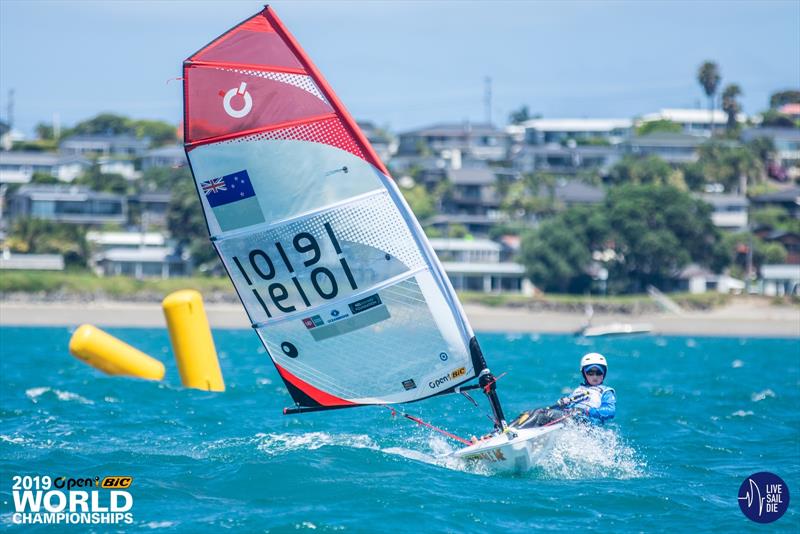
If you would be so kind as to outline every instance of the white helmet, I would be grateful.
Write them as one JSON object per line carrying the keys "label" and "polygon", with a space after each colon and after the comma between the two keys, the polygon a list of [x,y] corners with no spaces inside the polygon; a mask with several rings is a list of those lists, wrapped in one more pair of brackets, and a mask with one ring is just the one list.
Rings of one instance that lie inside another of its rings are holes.
{"label": "white helmet", "polygon": [[594,365],[602,368],[604,376],[607,372],[608,367],[606,359],[602,354],[596,353],[588,353],[581,358],[580,365],[580,370],[583,375],[585,368]]}

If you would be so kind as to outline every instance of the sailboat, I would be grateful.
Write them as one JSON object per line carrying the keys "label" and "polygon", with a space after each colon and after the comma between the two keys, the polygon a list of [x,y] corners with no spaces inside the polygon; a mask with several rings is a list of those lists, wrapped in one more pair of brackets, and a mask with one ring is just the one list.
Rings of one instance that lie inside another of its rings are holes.
{"label": "sailboat", "polygon": [[497,461],[496,446],[521,438],[506,423],[491,372],[459,300],[422,229],[383,163],[327,82],[270,7],[266,8],[207,44],[183,63],[185,148],[213,244],[257,333],[295,404],[283,411],[291,414],[374,405],[396,405],[479,387],[487,394],[498,436],[467,447],[474,459],[490,453]]}

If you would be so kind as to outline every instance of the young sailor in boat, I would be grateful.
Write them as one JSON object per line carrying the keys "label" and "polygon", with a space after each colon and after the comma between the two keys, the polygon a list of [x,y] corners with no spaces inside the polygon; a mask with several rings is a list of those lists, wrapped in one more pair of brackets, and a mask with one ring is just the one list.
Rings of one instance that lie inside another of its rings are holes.
{"label": "young sailor in boat", "polygon": [[610,419],[614,418],[616,409],[616,396],[613,388],[603,384],[608,368],[606,359],[601,353],[590,353],[583,356],[580,363],[581,374],[584,379],[584,383],[577,387],[570,396],[559,399],[558,406],[576,411],[579,417],[595,424],[601,424]]}
{"label": "young sailor in boat", "polygon": [[571,417],[578,421],[594,424],[602,424],[615,416],[616,398],[614,389],[603,384],[608,368],[607,362],[604,356],[598,353],[590,353],[583,356],[580,363],[580,369],[584,382],[580,385],[568,396],[561,399],[554,405],[550,407],[524,412],[513,421],[510,426],[518,428],[530,428],[550,424]]}

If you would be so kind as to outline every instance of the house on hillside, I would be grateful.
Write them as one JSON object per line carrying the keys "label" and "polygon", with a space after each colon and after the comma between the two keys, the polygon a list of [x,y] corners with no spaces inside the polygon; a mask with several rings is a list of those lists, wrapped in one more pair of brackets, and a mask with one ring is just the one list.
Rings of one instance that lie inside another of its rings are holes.
{"label": "house on hillside", "polygon": [[22,217],[30,217],[65,223],[94,225],[113,224],[124,224],[127,220],[128,207],[126,196],[110,193],[93,191],[85,187],[76,186],[28,184],[21,187],[9,200],[8,210],[10,219]]}
{"label": "house on hillside", "polygon": [[399,142],[397,152],[397,156],[420,155],[432,155],[450,158],[468,158],[492,161],[506,159],[509,143],[509,134],[489,124],[464,122],[462,123],[442,123],[401,133],[398,137]]}
{"label": "house on hillside", "polygon": [[510,127],[511,131],[522,130],[525,144],[537,146],[546,145],[565,145],[570,141],[574,141],[577,146],[585,143],[602,142],[612,145],[620,143],[630,135],[633,122],[629,119],[547,119],[541,118],[526,121]]}
{"label": "house on hillside", "polygon": [[487,236],[492,226],[504,219],[500,209],[501,198],[497,189],[498,177],[495,170],[487,166],[446,170],[446,179],[451,185],[451,190],[442,198],[441,213],[429,221],[431,225],[447,234],[449,227],[457,224],[466,227],[468,232],[476,236]]}
{"label": "house on hillside", "polygon": [[123,155],[131,157],[138,157],[143,156],[149,147],[151,141],[150,138],[138,138],[132,135],[123,134],[119,135],[95,134],[93,135],[76,135],[64,138],[59,144],[60,152],[71,155],[92,156],[118,156]]}
{"label": "house on hillside", "polygon": [[161,167],[172,168],[179,168],[188,164],[183,146],[173,145],[147,150],[143,155],[141,161],[141,170],[145,171],[151,168],[157,168]]}
{"label": "house on hillside", "polygon": [[26,184],[30,182],[34,173],[42,173],[56,178],[61,181],[70,182],[85,172],[91,165],[90,161],[80,156],[46,152],[22,151],[0,151],[0,183],[7,183]]}
{"label": "house on hillside", "polygon": [[705,194],[697,195],[701,200],[711,205],[713,209],[711,217],[714,225],[722,229],[736,231],[745,230],[748,225],[748,214],[749,202],[747,197],[741,195],[725,194]]}
{"label": "house on hillside", "polygon": [[524,265],[507,261],[501,261],[502,245],[486,239],[444,239],[432,238],[430,243],[440,260],[454,288],[459,291],[473,291],[487,293],[518,293],[528,295],[533,294],[533,286],[525,275]]}
{"label": "house on hillside", "polygon": [[638,156],[657,156],[671,164],[683,164],[697,161],[699,157],[698,149],[707,139],[690,134],[681,133],[656,132],[643,136],[635,136],[622,143],[621,148],[623,153]]}
{"label": "house on hillside", "polygon": [[788,178],[792,179],[796,179],[800,178],[800,128],[772,128],[750,128],[743,131],[741,135],[742,142],[748,142],[758,138],[766,138],[771,140],[775,149],[775,161]]}
{"label": "house on hillside", "polygon": [[596,170],[604,173],[620,159],[620,150],[614,146],[571,145],[565,146],[557,144],[546,144],[542,145],[524,145],[515,150],[511,157],[513,168],[522,173],[545,172],[560,175],[572,175],[589,170]]}
{"label": "house on hillside", "polygon": [[751,205],[755,208],[759,208],[772,206],[776,206],[784,208],[790,216],[796,219],[800,219],[800,186],[794,186],[778,191],[755,196],[750,198]]}
{"label": "house on hillside", "polygon": [[[712,129],[722,131],[725,127],[727,123],[727,114],[723,111],[715,108],[712,113],[707,109],[701,109],[693,108],[689,109],[671,108],[666,108],[653,113],[645,114],[637,121],[637,125],[644,123],[655,121],[668,121],[681,125],[684,134],[697,135],[710,138]],[[746,122],[747,118],[744,114],[737,115],[737,121],[741,123]]]}

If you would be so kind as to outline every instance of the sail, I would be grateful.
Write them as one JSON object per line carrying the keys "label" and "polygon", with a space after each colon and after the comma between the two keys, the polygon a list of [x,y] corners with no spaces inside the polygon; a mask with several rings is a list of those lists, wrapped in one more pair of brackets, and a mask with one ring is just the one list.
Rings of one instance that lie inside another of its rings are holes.
{"label": "sail", "polygon": [[420,227],[382,162],[324,79],[269,7],[200,49],[184,63],[184,109],[185,147],[212,241],[259,336],[296,404],[303,407],[338,407],[415,401],[450,390],[477,375],[485,366],[471,328],[445,274]]}

